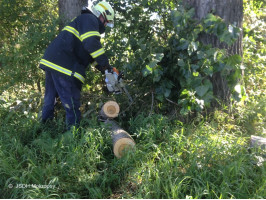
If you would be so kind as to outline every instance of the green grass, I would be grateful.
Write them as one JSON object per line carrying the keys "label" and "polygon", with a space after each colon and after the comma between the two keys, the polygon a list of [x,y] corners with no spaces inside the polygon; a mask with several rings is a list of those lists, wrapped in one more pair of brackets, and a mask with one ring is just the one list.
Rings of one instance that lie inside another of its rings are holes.
{"label": "green grass", "polygon": [[[136,143],[136,150],[119,159],[114,156],[112,149],[112,142],[109,130],[97,120],[96,114],[100,107],[101,101],[105,102],[108,98],[89,88],[92,98],[82,103],[83,113],[87,112],[87,116],[82,119],[80,129],[73,131],[65,132],[64,113],[61,109],[57,112],[56,119],[45,126],[41,124],[39,119],[43,96],[30,86],[13,86],[4,92],[0,91],[0,197],[5,199],[61,198],[65,199],[74,198],[146,198],[150,199],[161,198],[179,199],[184,198],[215,199],[222,198],[253,199],[266,198],[266,163],[259,163],[259,158],[265,158],[265,150],[251,148],[249,143],[251,135],[266,137],[266,97],[265,93],[266,83],[265,67],[266,63],[265,48],[265,9],[255,14],[247,0],[245,10],[243,47],[244,46],[243,64],[246,68],[243,80],[247,94],[246,100],[234,105],[230,108],[217,110],[204,117],[199,115],[189,123],[184,122],[158,114],[147,115],[138,111],[144,109],[144,99],[140,101],[139,109],[133,110],[134,106],[128,107],[120,101],[122,109],[127,111],[118,119],[121,126],[132,135]],[[151,112],[154,105],[148,105],[147,112]],[[40,186],[52,186],[48,190]],[[20,56],[13,61],[19,63]],[[96,81],[100,78],[93,75]]]}
{"label": "green grass", "polygon": [[[115,158],[112,149],[112,144],[109,131],[96,119],[96,114],[91,114],[90,118],[83,119],[80,128],[76,131],[65,132],[64,120],[59,112],[58,119],[45,126],[41,125],[37,116],[38,110],[38,102],[35,106],[30,106],[24,101],[21,107],[12,110],[12,103],[2,102],[0,109],[1,116],[0,137],[0,197],[5,198],[215,198],[266,198],[266,177],[265,164],[257,166],[257,156],[263,156],[263,150],[249,149],[249,139],[251,134],[265,136],[265,94],[255,101],[251,101],[244,107],[235,107],[242,111],[230,113],[218,110],[207,118],[200,117],[185,125],[179,121],[170,121],[167,117],[156,114],[149,116],[141,114],[122,124],[133,137],[136,143],[136,151],[130,153],[121,159]],[[45,189],[31,186],[31,184],[55,186],[53,188]],[[15,188],[18,184],[28,184],[27,188]],[[17,98],[9,97],[9,102]],[[14,188],[9,188],[11,183]]]}
{"label": "green grass", "polygon": [[[136,143],[136,150],[119,159],[114,156],[112,149],[112,142],[109,130],[104,125],[97,121],[97,112],[103,102],[109,98],[93,93],[92,97],[82,103],[82,111],[90,113],[82,119],[80,129],[72,131],[65,132],[64,114],[61,108],[56,114],[56,119],[45,126],[41,124],[39,119],[43,96],[32,88],[20,87],[11,88],[0,95],[0,197],[8,199],[19,198],[115,198],[181,199],[185,198],[214,199],[222,198],[253,199],[266,198],[266,162],[260,164],[259,159],[265,157],[265,150],[250,148],[250,135],[266,137],[266,99],[265,90],[266,86],[265,73],[265,41],[261,35],[246,31],[246,36],[243,41],[244,45],[244,64],[246,68],[244,80],[247,96],[245,102],[235,103],[232,107],[215,111],[204,117],[200,115],[187,123],[158,114],[148,115],[125,105],[119,100],[121,110],[127,110],[118,120],[121,126],[132,135]],[[254,29],[263,33],[265,24],[261,19],[250,17],[248,9],[246,15],[248,19],[245,28],[255,24]],[[40,186],[52,186],[48,190]],[[148,106],[147,113],[152,109]]]}

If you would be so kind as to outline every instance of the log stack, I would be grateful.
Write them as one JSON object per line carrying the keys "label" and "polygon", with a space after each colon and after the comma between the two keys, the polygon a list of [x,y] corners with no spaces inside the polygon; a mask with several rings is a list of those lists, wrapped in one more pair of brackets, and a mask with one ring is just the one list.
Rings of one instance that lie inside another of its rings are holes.
{"label": "log stack", "polygon": [[108,101],[103,105],[101,110],[99,114],[103,118],[105,118],[104,123],[110,128],[111,132],[112,139],[113,145],[113,151],[116,157],[120,158],[124,155],[126,151],[134,149],[135,143],[129,133],[124,130],[114,121],[112,119],[118,116],[120,110],[119,106],[116,102],[112,101]]}

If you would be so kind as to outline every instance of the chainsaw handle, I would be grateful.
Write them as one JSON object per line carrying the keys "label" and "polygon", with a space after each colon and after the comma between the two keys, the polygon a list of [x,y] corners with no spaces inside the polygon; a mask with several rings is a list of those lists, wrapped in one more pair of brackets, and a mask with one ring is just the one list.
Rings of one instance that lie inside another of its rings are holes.
{"label": "chainsaw handle", "polygon": [[122,78],[124,77],[124,72],[120,72],[118,76],[118,81]]}

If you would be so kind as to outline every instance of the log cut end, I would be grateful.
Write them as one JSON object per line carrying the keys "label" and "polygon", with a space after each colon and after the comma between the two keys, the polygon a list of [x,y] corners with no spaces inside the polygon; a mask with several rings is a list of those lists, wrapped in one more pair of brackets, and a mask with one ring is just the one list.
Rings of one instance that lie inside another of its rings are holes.
{"label": "log cut end", "polygon": [[113,147],[113,151],[116,157],[119,158],[120,158],[127,152],[134,149],[135,143],[131,138],[122,138],[118,140],[117,140]]}
{"label": "log cut end", "polygon": [[114,101],[109,101],[105,103],[102,108],[100,112],[100,115],[105,118],[109,118],[111,119],[117,117],[120,111],[119,105]]}
{"label": "log cut end", "polygon": [[108,119],[104,120],[105,123],[111,131],[112,138],[113,142],[113,150],[114,154],[117,158],[121,158],[127,151],[134,150],[135,143],[132,137],[124,130],[114,121],[111,119],[118,116],[119,111],[119,107],[117,103],[113,101],[107,101],[103,106],[100,113],[101,117],[106,118]]}

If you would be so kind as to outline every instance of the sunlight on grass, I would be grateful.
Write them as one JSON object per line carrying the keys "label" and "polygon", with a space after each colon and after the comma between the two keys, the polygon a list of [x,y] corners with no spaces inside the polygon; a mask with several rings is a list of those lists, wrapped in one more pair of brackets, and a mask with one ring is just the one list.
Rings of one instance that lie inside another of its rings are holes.
{"label": "sunlight on grass", "polygon": [[[216,199],[220,198],[255,199],[266,199],[266,174],[265,149],[250,146],[250,136],[254,135],[266,138],[266,100],[265,89],[266,85],[265,62],[265,39],[255,31],[265,33],[265,13],[255,9],[246,1],[245,20],[243,29],[246,36],[243,40],[244,50],[243,61],[246,71],[242,81],[246,88],[244,100],[238,103],[232,100],[231,104],[207,113],[197,113],[190,118],[179,115],[177,111],[181,105],[158,103],[158,107],[154,105],[144,108],[149,102],[144,105],[144,96],[135,95],[144,106],[135,104],[130,107],[124,97],[110,97],[119,99],[125,111],[117,118],[118,124],[131,134],[136,144],[136,150],[127,152],[120,160],[114,156],[110,131],[97,118],[98,111],[105,100],[109,100],[110,96],[105,95],[99,83],[101,74],[89,73],[87,78],[90,82],[85,84],[81,109],[84,114],[79,128],[67,131],[65,125],[65,110],[59,105],[56,110],[55,119],[46,124],[40,124],[41,108],[43,101],[43,95],[37,88],[44,89],[42,85],[23,85],[11,87],[0,93],[0,198],[24,198],[28,199],[45,198],[86,198],[103,199],[108,198],[147,199]],[[166,113],[163,108],[170,105],[171,113]],[[13,47],[19,51],[19,43]]]}

